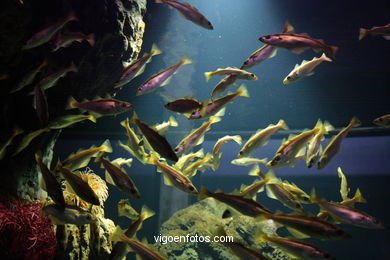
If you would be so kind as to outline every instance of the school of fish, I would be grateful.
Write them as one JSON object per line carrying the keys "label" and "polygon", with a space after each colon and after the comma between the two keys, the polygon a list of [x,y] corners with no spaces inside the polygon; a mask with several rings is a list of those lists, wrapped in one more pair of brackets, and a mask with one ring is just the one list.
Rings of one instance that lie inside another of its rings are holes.
{"label": "school of fish", "polygon": [[[326,54],[334,58],[339,47],[325,44],[323,40],[313,38],[304,33],[297,34],[287,21],[282,32],[258,37],[265,44],[249,56],[240,67],[229,66],[204,73],[207,82],[213,76],[225,76],[210,93],[211,99],[203,101],[186,97],[168,102],[164,106],[167,110],[181,114],[192,120],[206,120],[201,126],[192,130],[174,147],[163,134],[171,127],[177,127],[178,123],[172,115],[169,120],[153,126],[139,119],[136,113],[122,122],[128,142],[118,144],[129,153],[130,159],[119,158],[112,160],[106,155],[114,151],[109,140],[104,141],[100,146],[81,149],[60,160],[52,167],[43,161],[41,153],[37,152],[34,157],[43,180],[42,187],[53,202],[42,209],[53,219],[53,223],[82,225],[91,223],[94,214],[79,207],[66,205],[60,181],[65,180],[72,192],[93,207],[101,205],[101,201],[94,190],[80,175],[80,169],[87,167],[93,157],[105,171],[106,181],[130,198],[141,199],[142,193],[123,166],[130,166],[134,158],[144,165],[154,165],[157,172],[161,173],[165,184],[192,195],[197,195],[200,200],[210,197],[228,205],[243,214],[254,217],[259,221],[272,220],[279,227],[286,227],[292,237],[272,237],[259,233],[255,243],[269,243],[285,252],[294,259],[334,259],[332,255],[302,240],[309,237],[323,240],[346,239],[352,236],[338,226],[339,223],[374,229],[383,228],[383,224],[373,216],[356,208],[354,204],[366,202],[358,189],[353,199],[348,197],[348,188],[345,175],[339,167],[338,172],[341,182],[341,202],[333,202],[317,196],[315,189],[309,194],[293,184],[276,176],[274,169],[287,166],[292,167],[303,159],[308,167],[324,168],[340,150],[344,139],[352,129],[362,124],[355,116],[324,145],[325,136],[336,130],[328,121],[318,120],[312,129],[305,129],[297,135],[292,135],[283,141],[271,159],[249,157],[257,150],[267,145],[269,139],[279,131],[289,130],[287,123],[282,119],[256,131],[245,143],[240,135],[220,137],[211,151],[195,150],[201,145],[212,126],[222,120],[228,105],[240,97],[251,98],[247,89],[243,83],[237,90],[218,98],[212,97],[222,94],[238,80],[257,80],[258,76],[246,70],[275,56],[280,47],[297,54],[310,49],[324,54],[296,65],[283,81],[286,85],[313,74],[315,69],[324,61],[333,62]],[[47,89],[55,87],[58,81],[69,73],[78,73],[77,66],[72,63],[67,67],[46,75],[41,72],[50,65],[45,58],[12,89],[9,94],[25,91],[27,95],[33,95],[32,104],[42,128],[28,132],[16,127],[0,147],[0,159],[22,153],[36,137],[48,131],[62,129],[85,120],[96,122],[97,118],[132,111],[133,107],[130,103],[108,97],[79,101],[70,96],[66,109],[82,111],[57,118],[51,118],[45,93]],[[250,186],[243,185],[230,194],[220,190],[213,192],[204,187],[199,190],[190,180],[199,172],[218,170],[222,155],[222,145],[232,141],[241,147],[236,158],[231,163],[240,166],[253,166],[248,173],[256,178]],[[21,49],[25,51],[50,43],[53,52],[59,52],[77,42],[85,41],[93,47],[96,40],[94,35],[77,32],[60,32],[69,23],[77,23],[78,17],[72,12],[63,18],[33,35]],[[144,221],[156,214],[144,205],[138,216],[125,232],[118,228],[113,237],[114,245],[110,259],[121,259],[131,250],[144,259],[167,259],[144,241],[137,240],[135,236]],[[182,66],[193,63],[189,58],[183,57],[180,61],[152,76],[134,91],[134,97],[153,92],[166,85]],[[128,87],[133,79],[143,73],[148,63],[152,62],[153,57],[163,52],[154,43],[149,53],[127,65],[112,88]],[[208,30],[213,30],[213,25],[199,10],[189,4],[171,0],[155,0],[159,4],[165,4],[176,10],[186,19]],[[266,191],[268,197],[277,201],[293,213],[273,212],[255,201],[257,194]],[[244,259],[268,259],[260,253],[237,243],[225,244],[238,256]],[[390,24],[369,29],[360,28],[359,41],[369,35],[380,35],[388,40],[390,36]],[[384,115],[373,120],[374,124],[384,127],[390,127],[390,115]],[[320,209],[317,215],[310,215],[305,211],[304,204],[316,204]],[[266,173],[261,170],[259,164],[268,169]],[[43,76],[37,80],[38,75]]]}

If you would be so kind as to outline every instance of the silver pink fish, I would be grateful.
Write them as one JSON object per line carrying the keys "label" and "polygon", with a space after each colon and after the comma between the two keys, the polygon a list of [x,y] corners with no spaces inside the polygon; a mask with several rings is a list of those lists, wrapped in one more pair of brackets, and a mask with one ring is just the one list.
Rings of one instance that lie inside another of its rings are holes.
{"label": "silver pink fish", "polygon": [[66,17],[62,19],[58,22],[38,32],[32,36],[22,48],[24,50],[31,49],[39,46],[47,42],[52,39],[55,34],[65,26],[68,22],[73,21],[77,21],[78,19],[74,13],[72,12]]}
{"label": "silver pink fish", "polygon": [[149,79],[144,83],[137,89],[136,94],[137,96],[145,94],[151,92],[157,88],[164,85],[168,84],[169,81],[171,77],[181,66],[192,63],[188,58],[183,58],[180,62],[156,74]]}
{"label": "silver pink fish", "polygon": [[154,1],[157,3],[161,3],[161,4],[165,3],[179,11],[184,18],[191,21],[196,24],[206,29],[213,30],[213,27],[210,21],[194,7],[190,5],[187,3],[183,3],[171,0],[158,0]]}

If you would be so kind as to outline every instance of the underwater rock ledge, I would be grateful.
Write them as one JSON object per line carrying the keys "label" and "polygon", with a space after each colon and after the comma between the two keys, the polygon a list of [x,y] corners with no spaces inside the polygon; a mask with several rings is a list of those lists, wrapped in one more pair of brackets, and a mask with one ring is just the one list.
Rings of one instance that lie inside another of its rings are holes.
{"label": "underwater rock ledge", "polygon": [[[52,130],[44,133],[33,139],[27,148],[13,157],[13,153],[18,147],[13,143],[21,142],[24,136],[45,127],[40,121],[32,105],[32,96],[28,94],[42,78],[66,67],[73,63],[78,72],[72,72],[61,78],[53,87],[46,91],[49,115],[49,121],[64,115],[74,113],[65,109],[68,100],[71,95],[78,100],[92,99],[98,96],[115,95],[113,85],[121,73],[124,67],[124,62],[130,62],[136,58],[140,52],[145,25],[142,18],[146,11],[146,0],[118,0],[114,1],[94,0],[79,1],[75,0],[41,1],[22,1],[6,0],[1,2],[0,18],[0,73],[7,76],[0,83],[1,91],[0,95],[1,131],[0,143],[4,143],[12,135],[16,128],[23,130],[22,134],[16,136],[0,164],[5,176],[11,176],[0,184],[4,193],[30,200],[36,199],[39,188],[37,184],[34,153],[41,149],[44,156],[44,161],[51,162],[50,155],[59,131]],[[91,47],[87,42],[76,43],[53,52],[53,43],[50,41],[32,49],[22,50],[27,41],[32,35],[64,18],[73,12],[78,20],[68,23],[63,31],[78,32],[94,35],[95,44]],[[37,75],[33,81],[23,89],[14,93],[10,93],[28,73],[37,68],[45,60],[47,65]]]}
{"label": "underwater rock ledge", "polygon": [[[273,235],[276,229],[272,222],[264,221],[256,221],[255,218],[243,215],[227,205],[212,198],[207,198],[196,203],[173,214],[172,217],[162,224],[159,235],[164,236],[211,236],[221,236],[220,229],[223,228],[228,236],[234,236],[234,242],[238,242],[245,246],[255,250],[262,251],[263,254],[273,260],[286,260],[290,259],[287,255],[280,250],[267,246],[256,244],[253,242],[258,231],[268,235]],[[218,243],[203,243],[191,242],[185,243],[181,242],[177,243],[165,243],[157,242],[153,245],[157,250],[170,259],[185,260],[210,259],[233,260],[240,259],[225,245]]]}

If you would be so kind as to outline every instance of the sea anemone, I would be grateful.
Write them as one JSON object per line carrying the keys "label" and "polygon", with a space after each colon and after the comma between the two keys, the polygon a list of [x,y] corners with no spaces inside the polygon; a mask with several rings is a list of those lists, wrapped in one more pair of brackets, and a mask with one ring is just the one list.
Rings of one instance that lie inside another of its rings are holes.
{"label": "sea anemone", "polygon": [[0,256],[5,259],[27,259],[31,260],[40,259],[53,259],[54,257],[57,244],[55,235],[50,221],[47,217],[40,214],[42,204],[36,202],[27,205],[18,200],[12,202],[2,199],[0,203]]}
{"label": "sea anemone", "polygon": [[[93,172],[94,171],[87,167],[84,171],[79,171],[80,176],[83,180],[87,182],[90,187],[92,188],[99,199],[101,207],[103,207],[104,203],[108,197],[109,193],[108,192],[108,188],[105,181],[100,177]],[[81,208],[89,210],[91,206],[91,204],[85,201],[69,190],[71,190],[67,183],[64,192],[64,197],[67,204],[77,206]],[[99,207],[93,207],[93,210],[98,210]]]}

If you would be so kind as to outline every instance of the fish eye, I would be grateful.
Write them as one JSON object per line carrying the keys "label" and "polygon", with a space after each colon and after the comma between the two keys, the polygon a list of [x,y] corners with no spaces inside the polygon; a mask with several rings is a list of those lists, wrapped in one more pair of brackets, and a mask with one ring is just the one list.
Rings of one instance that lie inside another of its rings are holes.
{"label": "fish eye", "polygon": [[281,158],[280,155],[277,156],[273,159],[276,161],[280,161]]}
{"label": "fish eye", "polygon": [[194,191],[194,187],[190,186],[189,185],[189,190],[192,191]]}
{"label": "fish eye", "polygon": [[271,38],[270,35],[268,35],[263,37],[266,39],[270,39]]}
{"label": "fish eye", "polygon": [[291,76],[288,76],[287,79],[290,80],[291,78]]}
{"label": "fish eye", "polygon": [[252,77],[256,77],[255,76],[253,73],[249,75]]}
{"label": "fish eye", "polygon": [[242,155],[243,153],[243,151],[239,151],[239,155]]}
{"label": "fish eye", "polygon": [[303,197],[303,200],[307,202],[311,200],[307,197]]}
{"label": "fish eye", "polygon": [[283,40],[283,38],[279,36],[278,38],[279,40]]}
{"label": "fish eye", "polygon": [[380,118],[377,120],[382,121],[383,121],[383,118]]}
{"label": "fish eye", "polygon": [[179,150],[179,148],[175,148],[174,151],[175,152],[177,153]]}

